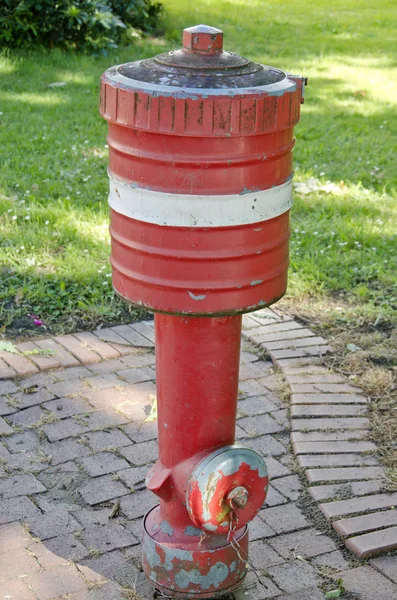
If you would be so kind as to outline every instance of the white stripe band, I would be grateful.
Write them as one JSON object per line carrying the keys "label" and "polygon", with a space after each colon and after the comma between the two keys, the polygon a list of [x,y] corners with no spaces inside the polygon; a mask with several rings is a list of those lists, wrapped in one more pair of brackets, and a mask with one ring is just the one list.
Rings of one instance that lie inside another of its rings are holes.
{"label": "white stripe band", "polygon": [[134,187],[109,175],[110,182],[109,205],[114,211],[136,220],[161,225],[180,227],[218,227],[235,226],[256,223],[274,218],[289,210],[292,204],[292,179],[281,185],[257,192],[249,192],[242,194],[218,195],[196,195],[165,193]]}

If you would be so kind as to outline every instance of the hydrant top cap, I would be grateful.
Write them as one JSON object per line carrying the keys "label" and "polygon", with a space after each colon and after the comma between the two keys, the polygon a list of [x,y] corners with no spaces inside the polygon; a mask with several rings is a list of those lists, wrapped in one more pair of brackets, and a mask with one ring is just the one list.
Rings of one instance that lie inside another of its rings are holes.
{"label": "hydrant top cap", "polygon": [[253,62],[234,53],[223,50],[223,32],[216,28],[205,25],[199,25],[184,29],[182,39],[182,49],[164,53],[152,58],[124,64],[110,69],[107,73],[111,80],[116,74],[123,77],[123,86],[134,88],[138,87],[139,82],[144,84],[146,88],[153,85],[161,93],[157,86],[166,91],[176,87],[186,89],[229,90],[250,89],[287,82],[286,74],[278,69]]}

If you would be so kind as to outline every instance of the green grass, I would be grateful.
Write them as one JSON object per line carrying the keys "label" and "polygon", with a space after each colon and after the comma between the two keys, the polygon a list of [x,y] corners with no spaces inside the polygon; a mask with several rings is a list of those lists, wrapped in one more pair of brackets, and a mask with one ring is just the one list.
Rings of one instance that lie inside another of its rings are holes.
{"label": "green grass", "polygon": [[[98,115],[99,76],[110,65],[140,58],[179,46],[182,27],[204,22],[224,29],[225,47],[263,63],[310,77],[301,122],[296,130],[295,182],[316,178],[322,185],[329,181],[338,186],[338,193],[315,192],[305,196],[294,195],[289,298],[334,302],[342,296],[345,305],[371,321],[395,321],[397,313],[396,251],[397,211],[397,170],[395,166],[397,119],[397,87],[395,41],[397,19],[394,0],[379,0],[375,3],[361,0],[336,0],[331,3],[320,0],[203,0],[194,6],[184,0],[165,0],[165,38],[144,40],[100,58],[62,54],[57,51],[48,54],[32,53],[28,55],[5,53],[0,57],[0,127],[2,132],[0,182],[0,221],[1,231],[0,264],[4,265],[0,295],[1,321],[11,335],[31,324],[26,314],[38,314],[53,331],[65,331],[128,320],[136,313],[112,295],[110,280],[106,166],[107,162],[106,125]],[[65,87],[47,88],[47,83],[65,81]]]}

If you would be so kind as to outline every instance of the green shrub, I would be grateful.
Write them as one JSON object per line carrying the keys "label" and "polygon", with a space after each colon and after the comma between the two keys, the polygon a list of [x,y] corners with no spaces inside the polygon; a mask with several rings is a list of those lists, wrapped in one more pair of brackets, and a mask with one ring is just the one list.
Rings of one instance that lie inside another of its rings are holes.
{"label": "green shrub", "polygon": [[127,26],[149,31],[154,28],[160,9],[160,5],[149,0],[128,0],[124,3],[120,0],[1,0],[0,5],[0,44],[4,46],[17,47],[27,47],[36,44],[51,48],[56,46],[91,51],[98,51],[116,46]]}

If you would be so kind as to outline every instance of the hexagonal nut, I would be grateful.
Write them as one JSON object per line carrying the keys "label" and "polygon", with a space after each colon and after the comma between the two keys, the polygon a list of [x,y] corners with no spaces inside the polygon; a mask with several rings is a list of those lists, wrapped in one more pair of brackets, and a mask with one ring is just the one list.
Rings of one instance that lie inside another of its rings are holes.
{"label": "hexagonal nut", "polygon": [[223,48],[223,32],[219,29],[204,25],[199,25],[184,29],[183,34],[183,49],[186,51],[207,54],[213,54],[221,52]]}

